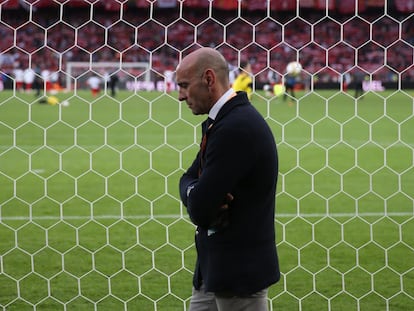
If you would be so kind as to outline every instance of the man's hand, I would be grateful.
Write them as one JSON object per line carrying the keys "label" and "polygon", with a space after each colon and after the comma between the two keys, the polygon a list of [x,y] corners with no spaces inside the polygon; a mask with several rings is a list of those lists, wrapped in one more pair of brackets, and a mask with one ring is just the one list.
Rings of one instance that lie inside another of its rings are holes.
{"label": "man's hand", "polygon": [[230,204],[234,199],[233,195],[231,193],[227,193],[221,206],[220,209],[217,219],[215,220],[211,226],[211,227],[214,231],[218,231],[222,229],[223,229],[229,225],[229,210]]}
{"label": "man's hand", "polygon": [[222,210],[227,210],[229,208],[229,204],[233,201],[234,198],[232,194],[231,193],[227,193],[225,198],[224,201],[223,205],[221,207]]}

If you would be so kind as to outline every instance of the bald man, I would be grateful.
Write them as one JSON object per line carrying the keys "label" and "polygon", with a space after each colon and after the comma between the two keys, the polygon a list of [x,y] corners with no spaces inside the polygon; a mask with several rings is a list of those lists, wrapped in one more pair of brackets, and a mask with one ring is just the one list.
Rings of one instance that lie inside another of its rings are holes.
{"label": "bald man", "polygon": [[255,311],[268,310],[267,296],[268,288],[279,280],[280,274],[275,239],[274,219],[275,211],[275,193],[278,171],[278,161],[276,145],[271,130],[261,115],[250,103],[245,92],[236,92],[229,87],[227,62],[219,52],[210,48],[201,48],[183,58],[176,71],[176,81],[179,88],[179,100],[184,101],[195,115],[208,114],[208,119],[202,123],[202,132],[203,136],[199,151],[191,165],[181,178],[179,186],[181,200],[186,207],[191,220],[197,227],[195,237],[197,259],[193,281],[193,293],[190,304],[190,311],[234,311],[238,310]]}

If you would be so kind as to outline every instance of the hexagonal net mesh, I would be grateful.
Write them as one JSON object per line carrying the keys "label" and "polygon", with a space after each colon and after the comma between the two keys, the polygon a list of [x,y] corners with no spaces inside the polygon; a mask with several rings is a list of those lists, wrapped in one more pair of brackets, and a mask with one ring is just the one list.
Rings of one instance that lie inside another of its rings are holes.
{"label": "hexagonal net mesh", "polygon": [[[2,0],[0,6],[0,214],[0,310],[187,310],[191,292],[191,280],[195,262],[194,229],[178,196],[178,180],[198,150],[201,118],[192,115],[184,103],[179,102],[173,76],[176,65],[182,57],[200,46],[211,46],[223,53],[235,74],[242,62],[248,60],[252,66],[253,88],[252,102],[271,126],[278,144],[280,167],[275,224],[282,275],[281,281],[269,289],[269,310],[409,310],[414,302],[414,90],[414,1],[325,1],[284,1],[120,0],[103,1],[81,0]],[[293,93],[286,86],[289,76],[286,67],[289,62],[299,62]]]}

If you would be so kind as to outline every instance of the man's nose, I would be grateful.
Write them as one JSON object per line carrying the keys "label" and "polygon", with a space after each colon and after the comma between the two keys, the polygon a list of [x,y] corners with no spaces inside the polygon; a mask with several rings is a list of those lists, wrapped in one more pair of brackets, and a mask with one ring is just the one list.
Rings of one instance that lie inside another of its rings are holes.
{"label": "man's nose", "polygon": [[187,97],[186,94],[185,90],[184,92],[180,87],[179,89],[179,98],[178,96],[179,101],[185,101]]}

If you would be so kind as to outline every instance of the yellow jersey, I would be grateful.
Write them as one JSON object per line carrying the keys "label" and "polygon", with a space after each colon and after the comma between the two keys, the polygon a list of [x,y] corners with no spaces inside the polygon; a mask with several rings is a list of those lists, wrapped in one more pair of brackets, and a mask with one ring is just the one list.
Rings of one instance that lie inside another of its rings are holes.
{"label": "yellow jersey", "polygon": [[250,75],[244,72],[243,72],[239,74],[233,83],[232,87],[236,92],[239,91],[243,91],[247,93],[249,99],[251,98],[252,92],[252,85],[253,81]]}

